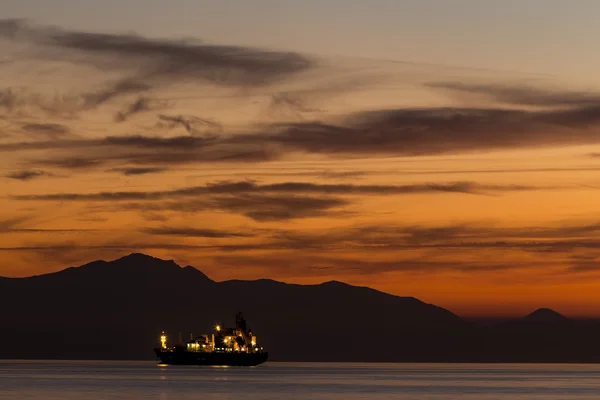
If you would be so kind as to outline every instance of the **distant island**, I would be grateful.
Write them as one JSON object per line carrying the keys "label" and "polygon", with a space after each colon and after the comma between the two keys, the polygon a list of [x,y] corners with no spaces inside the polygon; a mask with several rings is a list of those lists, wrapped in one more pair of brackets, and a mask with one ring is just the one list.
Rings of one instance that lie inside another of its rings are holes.
{"label": "distant island", "polygon": [[540,309],[523,318],[492,324],[478,324],[464,319],[443,308],[423,302],[413,297],[399,297],[365,287],[358,287],[335,281],[314,285],[288,284],[266,279],[251,281],[235,280],[216,282],[192,266],[181,267],[174,262],[135,253],[111,262],[99,261],[53,273],[25,278],[0,278],[0,359],[154,359],[153,349],[162,330],[167,331],[175,339],[179,333],[186,339],[192,334],[211,330],[210,325],[243,310],[274,361],[404,362],[532,362],[577,363],[600,362],[600,321],[571,320],[550,309]]}

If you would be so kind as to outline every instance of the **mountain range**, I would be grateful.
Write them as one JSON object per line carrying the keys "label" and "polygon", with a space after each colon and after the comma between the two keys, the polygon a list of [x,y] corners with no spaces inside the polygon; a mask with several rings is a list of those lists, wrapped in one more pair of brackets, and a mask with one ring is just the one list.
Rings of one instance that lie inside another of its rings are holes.
{"label": "mountain range", "polygon": [[599,322],[571,320],[549,309],[540,309],[525,317],[491,325],[481,325],[464,319],[443,308],[409,297],[396,296],[365,287],[358,287],[335,281],[314,285],[296,285],[265,279],[250,281],[235,280],[215,282],[193,266],[181,267],[174,262],[134,253],[114,261],[96,261],[54,273],[23,278],[0,278],[0,358],[25,359],[153,359],[152,351],[162,330],[167,331],[172,344],[181,335],[183,339],[210,331],[215,324],[232,325],[236,311],[243,311],[258,340],[270,354],[270,360],[287,361],[457,362],[600,362]]}

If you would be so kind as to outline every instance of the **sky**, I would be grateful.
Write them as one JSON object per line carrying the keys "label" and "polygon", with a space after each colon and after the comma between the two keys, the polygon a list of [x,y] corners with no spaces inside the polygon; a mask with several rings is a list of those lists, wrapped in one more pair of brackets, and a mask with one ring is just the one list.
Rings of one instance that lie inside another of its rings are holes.
{"label": "sky", "polygon": [[3,0],[0,7],[0,139],[0,276],[19,277],[52,272],[98,259],[111,260],[135,251],[197,267],[215,280],[268,278],[303,284],[339,280],[433,303],[465,316],[517,316],[542,306],[573,316],[600,316],[600,218],[598,214],[600,158],[600,56],[593,49],[600,30],[593,20],[600,10],[598,1],[375,1],[336,0],[322,1],[67,1]]}

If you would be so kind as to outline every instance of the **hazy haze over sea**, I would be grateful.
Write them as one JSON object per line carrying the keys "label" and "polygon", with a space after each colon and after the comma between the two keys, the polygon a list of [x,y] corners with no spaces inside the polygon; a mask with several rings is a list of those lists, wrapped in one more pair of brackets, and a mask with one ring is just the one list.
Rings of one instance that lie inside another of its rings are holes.
{"label": "hazy haze over sea", "polygon": [[167,400],[174,399],[247,399],[251,400],[300,399],[400,399],[454,400],[460,399],[494,400],[499,399],[558,400],[597,399],[600,392],[600,365],[545,365],[393,364],[285,363],[270,363],[254,368],[222,368],[157,366],[151,362],[74,361],[0,361],[0,399],[78,400],[119,399]]}

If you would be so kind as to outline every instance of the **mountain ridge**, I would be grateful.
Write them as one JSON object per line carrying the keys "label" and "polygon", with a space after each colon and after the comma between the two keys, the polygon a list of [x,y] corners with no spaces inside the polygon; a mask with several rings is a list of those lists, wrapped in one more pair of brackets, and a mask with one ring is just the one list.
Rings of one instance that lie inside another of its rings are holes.
{"label": "mountain ridge", "polygon": [[200,274],[210,281],[215,283],[238,282],[270,282],[285,285],[293,285],[302,287],[321,286],[333,286],[340,285],[360,289],[366,289],[390,296],[406,299],[412,299],[425,304],[430,304],[412,296],[401,296],[385,292],[366,286],[353,285],[342,281],[333,280],[312,284],[303,284],[291,283],[268,278],[246,279],[229,279],[221,281],[216,281],[212,279],[200,269],[192,265],[181,266],[171,259],[167,260],[148,255],[143,253],[134,252],[127,255],[123,256],[111,261],[101,260],[95,260],[79,266],[71,266],[58,271],[42,274],[38,274],[26,277],[5,277],[5,279],[26,279],[57,275],[65,272],[80,271],[92,268],[100,268],[104,267],[108,264],[115,264],[125,266],[132,266],[132,262],[151,262],[155,265],[143,265],[143,269],[159,266],[159,268],[169,265],[177,268],[183,271],[191,271]]}
{"label": "mountain ridge", "polygon": [[[397,296],[367,287],[332,281],[311,285],[291,284],[270,279],[214,281],[196,267],[182,267],[172,260],[163,260],[137,252],[112,261],[99,260],[53,273],[24,278],[4,278],[0,287],[0,304],[12,304],[0,313],[0,342],[12,344],[0,349],[0,358],[123,359],[149,359],[158,334],[165,329],[172,337],[177,332],[208,332],[215,323],[230,324],[235,312],[243,311],[273,360],[288,361],[499,362],[589,362],[600,359],[600,349],[593,347],[600,328],[593,324],[551,324],[553,329],[545,329],[547,324],[530,324],[526,318],[519,319],[522,323],[488,327],[478,326],[443,308],[412,297]],[[556,311],[541,309],[529,314],[530,319],[558,319]],[[41,338],[53,346],[30,346]]]}
{"label": "mountain ridge", "polygon": [[[385,295],[419,302],[424,304],[431,305],[450,312],[455,315],[458,315],[449,310],[431,303],[426,302],[413,296],[402,296],[385,292],[366,286],[353,285],[342,281],[333,280],[312,284],[303,284],[291,283],[268,278],[246,279],[229,279],[221,281],[215,281],[200,269],[192,265],[181,266],[171,259],[167,260],[152,256],[147,254],[137,252],[134,252],[111,261],[107,261],[102,259],[88,262],[79,266],[71,266],[58,271],[42,274],[38,274],[25,277],[6,277],[0,276],[0,279],[14,280],[18,280],[52,276],[70,271],[80,271],[85,269],[102,267],[108,264],[131,265],[131,261],[138,262],[145,262],[150,261],[156,266],[164,267],[166,265],[172,266],[184,271],[191,271],[202,276],[207,280],[214,283],[241,282],[269,282],[284,285],[306,287],[343,285],[349,287],[360,289],[365,289]],[[568,318],[556,311],[549,308],[542,307],[537,309],[532,312],[521,317],[513,318],[513,320],[520,320],[537,319],[538,313],[542,313],[547,316],[554,315],[566,320]],[[147,264],[142,268],[148,268]]]}
{"label": "mountain ridge", "polygon": [[526,316],[523,319],[530,321],[537,322],[560,322],[567,321],[570,319],[558,312],[549,308],[539,308]]}
{"label": "mountain ridge", "polygon": [[[62,273],[106,266],[108,264],[131,265],[130,261],[141,262],[151,261],[156,265],[163,267],[167,265],[175,267],[183,271],[191,271],[198,274],[213,283],[242,282],[269,282],[284,285],[306,287],[343,285],[349,287],[360,289],[365,289],[385,295],[409,300],[413,300],[421,303],[434,306],[450,312],[455,315],[458,315],[449,310],[431,303],[426,302],[413,296],[402,296],[385,292],[366,286],[353,285],[342,281],[333,280],[312,284],[303,284],[291,283],[268,278],[246,279],[229,279],[221,281],[215,281],[200,269],[192,265],[181,266],[171,259],[167,260],[142,253],[134,252],[111,261],[107,261],[102,259],[93,261],[77,266],[71,266],[61,270],[48,273],[32,275],[25,277],[6,277],[0,276],[0,279],[13,280],[19,280],[51,276],[55,276]],[[536,310],[519,318],[513,318],[513,320],[537,320],[540,313],[548,317],[552,315],[559,319],[569,320],[569,318],[552,309],[543,307]],[[148,268],[147,264],[142,268]]]}

